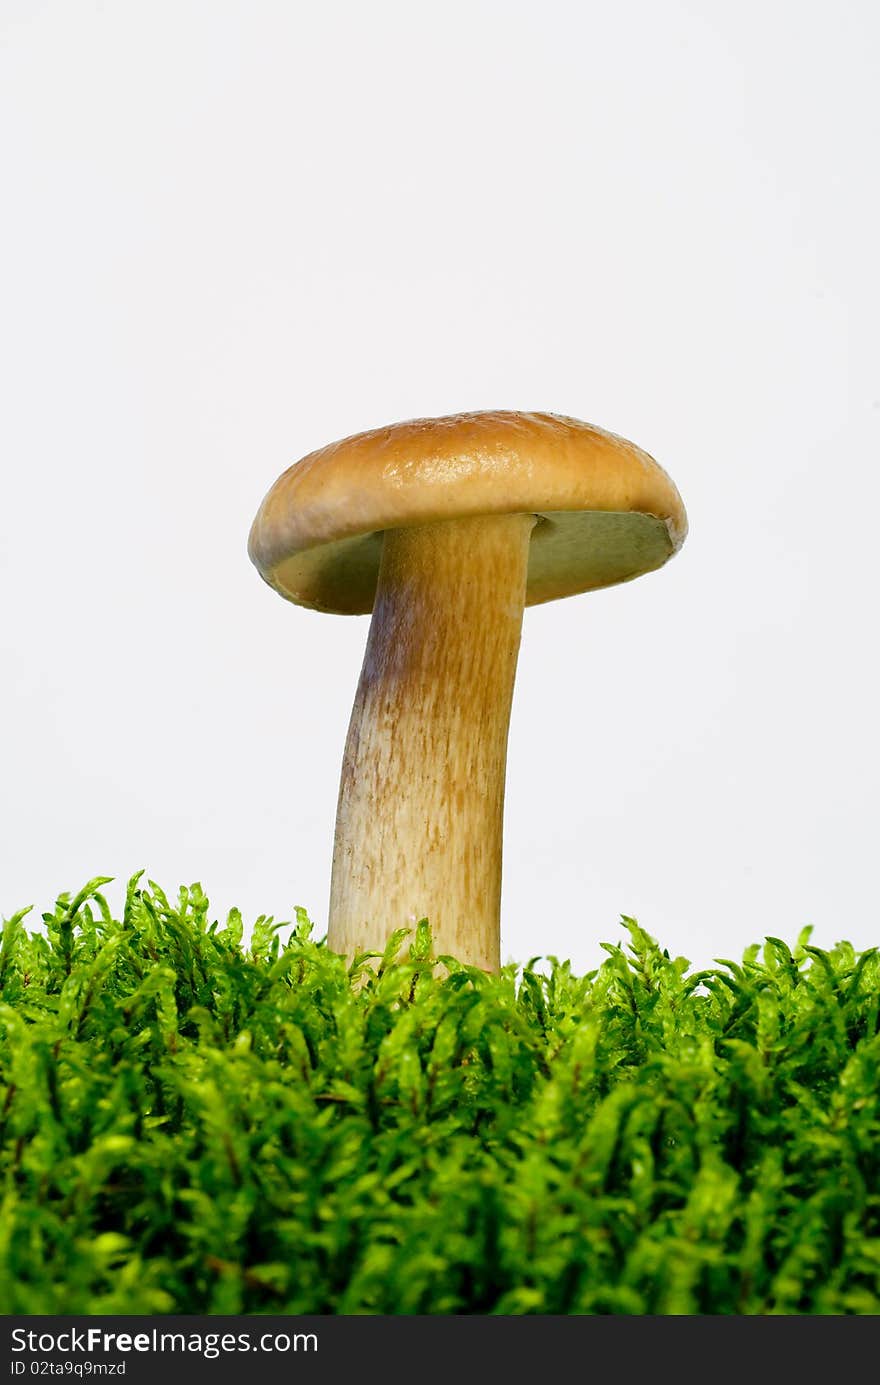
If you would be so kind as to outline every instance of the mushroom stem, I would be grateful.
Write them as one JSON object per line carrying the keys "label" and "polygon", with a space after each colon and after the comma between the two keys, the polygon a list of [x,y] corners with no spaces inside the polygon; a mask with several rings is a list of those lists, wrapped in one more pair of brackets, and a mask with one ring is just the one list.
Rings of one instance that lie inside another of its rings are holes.
{"label": "mushroom stem", "polygon": [[532,513],[440,521],[385,533],[373,614],[343,759],[331,885],[328,946],[347,955],[383,948],[392,929],[429,918],[436,950],[491,971],[500,966],[500,907],[503,809],[508,731],[524,604]]}

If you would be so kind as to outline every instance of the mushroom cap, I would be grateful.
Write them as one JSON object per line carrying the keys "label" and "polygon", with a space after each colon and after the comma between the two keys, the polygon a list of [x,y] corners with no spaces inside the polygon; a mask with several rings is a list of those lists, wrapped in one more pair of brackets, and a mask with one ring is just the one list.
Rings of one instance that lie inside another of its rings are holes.
{"label": "mushroom cap", "polygon": [[682,546],[687,530],[686,513],[675,485],[655,459],[627,440],[579,420],[550,413],[490,411],[412,420],[357,434],[312,452],[286,470],[265,496],[250,530],[248,553],[264,580],[288,600],[319,611],[361,615],[373,609],[384,530],[466,517],[533,512],[539,518],[532,532],[525,604],[532,605],[627,581],[664,564]]}

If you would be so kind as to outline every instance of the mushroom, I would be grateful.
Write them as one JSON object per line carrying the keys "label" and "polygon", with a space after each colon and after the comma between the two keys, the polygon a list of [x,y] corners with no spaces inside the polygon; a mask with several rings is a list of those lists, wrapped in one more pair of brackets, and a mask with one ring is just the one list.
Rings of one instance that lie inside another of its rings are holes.
{"label": "mushroom", "polygon": [[328,946],[345,955],[383,947],[392,928],[429,918],[436,950],[487,970],[499,968],[502,826],[508,728],[524,607],[627,581],[664,564],[682,546],[687,526],[683,504],[671,479],[649,455],[618,436],[572,418],[552,414],[494,411],[408,421],[358,434],[311,453],[284,472],[264,498],[250,531],[249,555],[265,581],[286,599],[320,612],[373,615],[343,758],[332,869]]}

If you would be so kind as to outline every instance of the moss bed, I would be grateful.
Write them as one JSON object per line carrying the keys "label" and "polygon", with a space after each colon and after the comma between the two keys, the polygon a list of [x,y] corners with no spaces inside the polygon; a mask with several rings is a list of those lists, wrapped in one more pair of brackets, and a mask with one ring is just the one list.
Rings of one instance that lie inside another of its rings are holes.
{"label": "moss bed", "polygon": [[844,942],[827,952],[810,946],[808,929],[793,948],[774,938],[704,972],[668,955],[632,920],[599,969],[581,977],[553,958],[492,976],[432,956],[429,926],[393,935],[383,956],[348,964],[315,941],[303,911],[292,926],[258,918],[246,947],[237,910],[219,925],[197,884],[173,901],[135,875],[117,922],[94,880],[29,931],[21,914],[5,923],[0,951],[0,1312],[10,1313],[873,1314],[880,1312],[880,965],[875,949],[859,954]]}

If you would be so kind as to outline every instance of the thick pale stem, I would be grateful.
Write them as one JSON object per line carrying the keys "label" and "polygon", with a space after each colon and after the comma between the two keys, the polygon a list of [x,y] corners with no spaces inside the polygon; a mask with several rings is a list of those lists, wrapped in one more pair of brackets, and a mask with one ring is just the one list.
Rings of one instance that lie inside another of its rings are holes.
{"label": "thick pale stem", "polygon": [[520,514],[444,521],[386,533],[375,605],[343,760],[332,874],[328,945],[344,954],[383,947],[391,931],[427,916],[431,923],[436,950],[492,971],[500,965],[500,906],[503,806],[509,720],[523,613],[529,541],[535,516]]}

